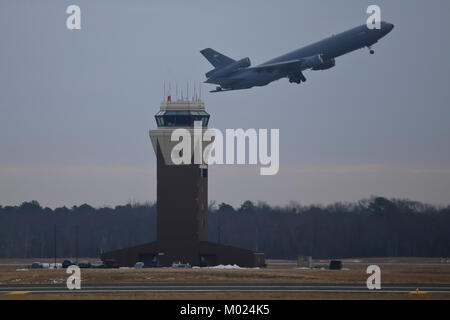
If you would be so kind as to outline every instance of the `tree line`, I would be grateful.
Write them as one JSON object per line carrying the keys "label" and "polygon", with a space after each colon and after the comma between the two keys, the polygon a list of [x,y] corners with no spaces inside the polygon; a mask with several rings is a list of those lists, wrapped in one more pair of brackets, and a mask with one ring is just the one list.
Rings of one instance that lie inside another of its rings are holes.
{"label": "tree line", "polygon": [[[337,203],[326,206],[315,205],[305,206],[295,203],[280,207],[246,201],[237,209],[225,203],[217,205],[211,204],[209,208],[209,241],[236,246],[264,253],[269,258],[293,259],[300,255],[309,255],[315,258],[375,257],[389,256],[450,257],[450,206],[438,207],[408,200],[373,197],[354,203]],[[0,206],[0,258],[53,258],[55,249],[54,228],[56,224],[56,257],[98,257],[104,252],[154,241],[156,237],[156,203],[122,205],[114,207],[94,208],[86,204],[69,208],[43,208],[36,200],[16,206]]]}

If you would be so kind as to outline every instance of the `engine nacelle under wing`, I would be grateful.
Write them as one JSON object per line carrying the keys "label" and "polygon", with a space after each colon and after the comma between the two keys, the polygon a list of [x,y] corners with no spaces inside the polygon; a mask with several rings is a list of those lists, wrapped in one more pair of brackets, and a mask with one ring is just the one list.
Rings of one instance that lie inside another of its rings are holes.
{"label": "engine nacelle under wing", "polygon": [[325,61],[320,65],[312,68],[312,70],[326,70],[331,68],[335,66],[336,64],[336,62],[334,58],[332,58]]}
{"label": "engine nacelle under wing", "polygon": [[301,64],[301,66],[303,70],[316,68],[321,66],[324,62],[324,60],[321,54],[318,54],[316,55],[304,58]]}
{"label": "engine nacelle under wing", "polygon": [[307,69],[318,70],[324,70],[329,69],[335,66],[335,59],[333,58],[326,60],[325,61],[322,54],[317,54],[319,55],[316,55],[304,58],[301,64],[301,66],[303,70]]}

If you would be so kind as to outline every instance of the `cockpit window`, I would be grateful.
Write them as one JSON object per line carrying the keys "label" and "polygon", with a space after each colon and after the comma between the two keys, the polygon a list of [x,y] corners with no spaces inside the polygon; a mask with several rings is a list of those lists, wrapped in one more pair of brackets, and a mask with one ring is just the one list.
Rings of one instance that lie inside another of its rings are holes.
{"label": "cockpit window", "polygon": [[158,127],[177,127],[194,126],[194,121],[202,121],[202,126],[206,127],[208,124],[210,115],[206,112],[201,110],[200,111],[196,110],[170,110],[166,111],[161,111],[156,114],[155,117]]}

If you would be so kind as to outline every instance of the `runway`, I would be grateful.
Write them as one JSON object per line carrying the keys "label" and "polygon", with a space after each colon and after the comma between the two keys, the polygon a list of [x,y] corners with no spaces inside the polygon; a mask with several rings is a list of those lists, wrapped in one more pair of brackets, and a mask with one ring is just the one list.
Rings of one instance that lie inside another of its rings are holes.
{"label": "runway", "polygon": [[82,284],[81,290],[68,290],[65,284],[4,284],[0,285],[0,294],[22,294],[45,293],[65,293],[69,294],[78,293],[129,293],[182,292],[276,292],[309,293],[366,293],[370,292],[385,293],[410,293],[408,292],[450,294],[450,285],[430,284],[384,284],[380,290],[369,290],[364,284],[322,283],[117,283],[113,284]]}

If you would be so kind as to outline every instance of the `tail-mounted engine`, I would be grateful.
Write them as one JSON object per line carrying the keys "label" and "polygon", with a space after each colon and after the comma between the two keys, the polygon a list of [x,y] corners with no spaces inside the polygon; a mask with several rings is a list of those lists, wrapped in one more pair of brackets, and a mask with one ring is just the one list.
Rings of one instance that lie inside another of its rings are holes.
{"label": "tail-mounted engine", "polygon": [[247,57],[240,60],[234,62],[224,67],[220,68],[216,68],[210,71],[205,74],[207,78],[218,78],[226,76],[230,74],[240,68],[245,68],[250,67],[251,63],[250,59]]}

